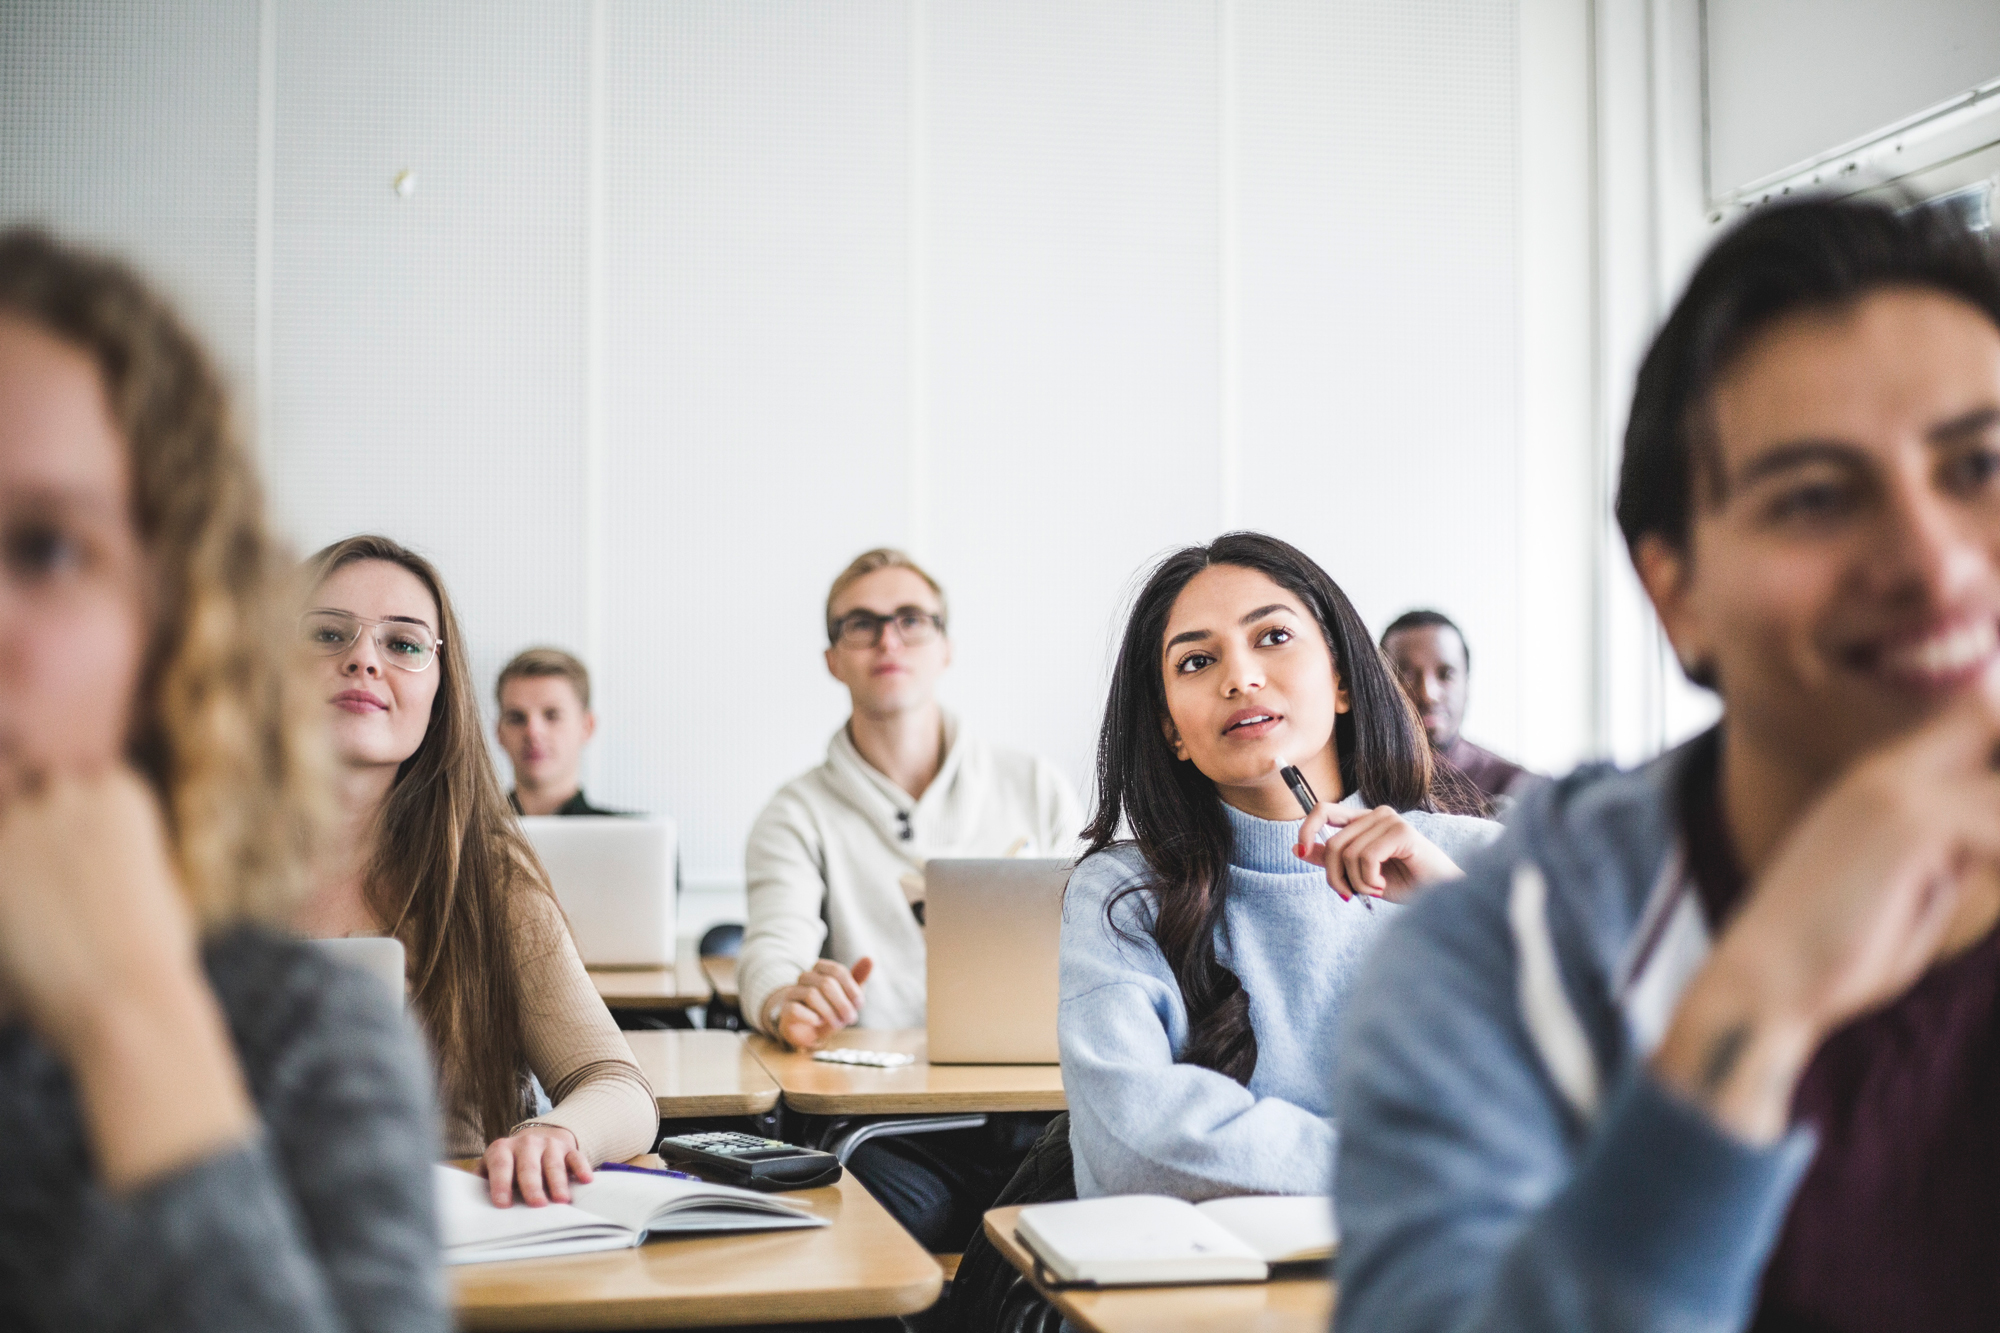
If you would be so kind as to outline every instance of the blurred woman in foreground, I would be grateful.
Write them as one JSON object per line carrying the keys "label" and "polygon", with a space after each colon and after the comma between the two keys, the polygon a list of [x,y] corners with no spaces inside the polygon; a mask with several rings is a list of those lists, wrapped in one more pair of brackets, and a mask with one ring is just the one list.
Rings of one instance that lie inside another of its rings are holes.
{"label": "blurred woman in foreground", "polygon": [[126,269],[20,230],[0,234],[0,1090],[0,1139],[8,1143],[9,1187],[0,1193],[0,1327],[239,1330],[442,1329],[447,1326],[432,1221],[430,1163],[435,1154],[427,1070],[413,1031],[377,983],[274,929],[293,909],[320,799],[315,717],[289,674],[285,560],[268,537],[258,483],[206,356],[171,312]]}

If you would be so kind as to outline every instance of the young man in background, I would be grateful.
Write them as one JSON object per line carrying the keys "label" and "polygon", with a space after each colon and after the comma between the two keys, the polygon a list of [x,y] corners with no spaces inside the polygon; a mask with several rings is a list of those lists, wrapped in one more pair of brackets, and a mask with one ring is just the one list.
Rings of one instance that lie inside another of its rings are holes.
{"label": "young man in background", "polygon": [[1412,702],[1417,707],[1434,753],[1451,763],[1502,811],[1542,777],[1470,741],[1461,734],[1469,688],[1469,647],[1457,625],[1441,613],[1431,610],[1412,610],[1395,619],[1384,632],[1380,642]]}
{"label": "young man in background", "polygon": [[596,719],[590,709],[590,680],[585,666],[575,656],[554,647],[532,647],[516,655],[500,672],[495,689],[500,713],[496,734],[512,765],[515,785],[508,800],[521,815],[614,815],[621,812],[591,806],[579,783],[583,751],[596,730]]}

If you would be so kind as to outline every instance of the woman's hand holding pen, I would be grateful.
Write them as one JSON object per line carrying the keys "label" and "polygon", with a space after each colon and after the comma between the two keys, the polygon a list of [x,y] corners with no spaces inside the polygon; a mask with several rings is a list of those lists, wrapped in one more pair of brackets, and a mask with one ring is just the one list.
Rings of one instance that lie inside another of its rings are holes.
{"label": "woman's hand holding pen", "polygon": [[1460,875],[1460,868],[1389,805],[1361,811],[1321,801],[1303,821],[1295,855],[1325,869],[1328,884],[1345,900],[1358,896],[1403,902],[1425,885]]}

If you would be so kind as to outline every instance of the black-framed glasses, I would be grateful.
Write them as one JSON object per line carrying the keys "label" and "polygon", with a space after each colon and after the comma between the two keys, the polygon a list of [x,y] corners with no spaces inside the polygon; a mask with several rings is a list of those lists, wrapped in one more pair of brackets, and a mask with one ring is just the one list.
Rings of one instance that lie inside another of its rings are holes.
{"label": "black-framed glasses", "polygon": [[305,613],[299,620],[301,639],[310,650],[326,656],[334,656],[348,651],[365,629],[373,628],[373,640],[384,661],[415,674],[427,670],[436,658],[443,639],[421,623],[394,619],[372,620],[341,611],[317,610]]}
{"label": "black-framed glasses", "polygon": [[932,641],[944,631],[943,616],[912,606],[903,606],[887,617],[864,610],[852,611],[829,624],[829,640],[839,647],[851,649],[872,648],[880,644],[885,629],[893,625],[901,642],[907,646],[917,646]]}

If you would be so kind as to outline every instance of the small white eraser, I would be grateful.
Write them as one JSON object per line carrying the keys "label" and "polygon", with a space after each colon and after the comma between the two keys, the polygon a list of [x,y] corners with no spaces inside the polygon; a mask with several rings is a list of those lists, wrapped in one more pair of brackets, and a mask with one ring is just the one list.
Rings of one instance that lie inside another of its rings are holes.
{"label": "small white eraser", "polygon": [[906,1053],[840,1048],[813,1051],[812,1058],[823,1062],[886,1068],[894,1068],[915,1063],[915,1056]]}

